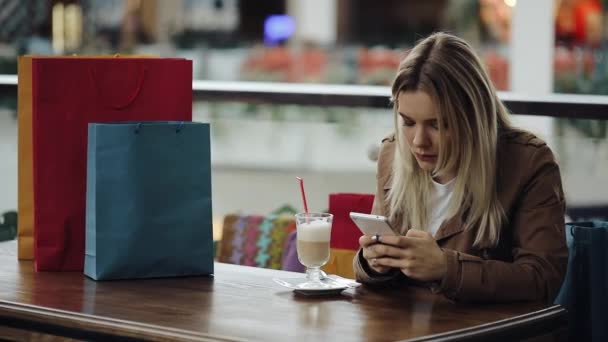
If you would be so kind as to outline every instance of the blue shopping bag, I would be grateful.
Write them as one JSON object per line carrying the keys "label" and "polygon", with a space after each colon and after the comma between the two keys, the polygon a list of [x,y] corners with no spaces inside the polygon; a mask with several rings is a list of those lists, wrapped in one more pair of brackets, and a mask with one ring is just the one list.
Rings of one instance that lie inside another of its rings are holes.
{"label": "blue shopping bag", "polygon": [[572,222],[566,225],[566,232],[569,255],[567,273],[555,303],[563,305],[568,311],[569,323],[569,339],[580,341],[608,341],[608,326],[605,321],[608,314],[608,222],[603,221]]}
{"label": "blue shopping bag", "polygon": [[141,123],[93,123],[88,125],[88,139],[86,208],[85,275],[97,280],[199,275],[213,274],[212,208],[211,193],[210,137],[209,124],[186,122],[145,122]]}

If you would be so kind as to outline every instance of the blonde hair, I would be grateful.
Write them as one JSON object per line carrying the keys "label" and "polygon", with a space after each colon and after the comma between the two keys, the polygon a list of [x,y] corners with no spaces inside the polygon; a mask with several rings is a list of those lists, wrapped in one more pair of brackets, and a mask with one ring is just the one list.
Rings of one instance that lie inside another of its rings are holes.
{"label": "blonde hair", "polygon": [[[456,178],[447,218],[452,218],[457,215],[462,215],[465,230],[478,226],[474,246],[484,248],[497,245],[502,224],[507,220],[498,198],[496,185],[497,161],[497,143],[499,130],[512,129],[506,109],[500,100],[481,62],[472,49],[464,40],[446,33],[435,33],[419,42],[408,54],[401,63],[392,86],[394,108],[395,138],[398,146],[395,150],[391,188],[388,194],[391,220],[403,222],[402,231],[407,228],[422,229],[426,228],[431,184],[431,178],[444,175],[448,172],[455,172]],[[438,123],[440,138],[438,159],[435,170],[430,173],[421,169],[401,136],[398,116],[398,95],[408,91],[423,91],[430,96],[438,111]],[[450,131],[446,139],[446,129]]]}

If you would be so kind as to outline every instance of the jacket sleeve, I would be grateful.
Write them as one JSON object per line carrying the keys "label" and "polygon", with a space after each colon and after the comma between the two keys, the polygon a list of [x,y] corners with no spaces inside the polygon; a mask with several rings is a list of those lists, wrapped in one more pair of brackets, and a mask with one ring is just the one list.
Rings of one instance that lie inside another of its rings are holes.
{"label": "jacket sleeve", "polygon": [[[392,158],[390,149],[387,149],[387,144],[383,143],[380,149],[377,167],[376,182],[376,191],[371,214],[387,216],[384,210],[385,205],[384,190],[384,186],[391,171],[392,163]],[[361,248],[359,249],[353,260],[353,267],[356,279],[360,282],[370,284],[374,284],[383,283],[391,280],[398,276],[400,272],[396,269],[392,270],[385,274],[381,274],[374,271],[370,268],[367,262],[363,257]]]}
{"label": "jacket sleeve", "polygon": [[455,300],[477,302],[498,302],[528,300],[542,300],[552,302],[560,288],[566,270],[568,254],[565,237],[565,205],[559,169],[549,148],[543,144],[531,157],[529,173],[531,177],[524,179],[518,205],[504,229],[509,229],[511,233],[502,235],[512,239],[512,251],[513,262],[484,259],[452,250],[444,249],[449,269],[436,290]]}
{"label": "jacket sleeve", "polygon": [[400,273],[400,269],[392,269],[388,272],[384,274],[373,271],[371,268],[363,257],[361,248],[355,255],[353,261],[353,265],[356,281],[367,284],[381,284],[386,283],[393,280],[398,277]]}

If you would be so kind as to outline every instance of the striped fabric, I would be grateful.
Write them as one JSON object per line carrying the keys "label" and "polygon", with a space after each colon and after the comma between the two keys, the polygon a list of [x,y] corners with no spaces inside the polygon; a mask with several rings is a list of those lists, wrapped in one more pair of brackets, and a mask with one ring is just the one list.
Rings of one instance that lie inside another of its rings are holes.
{"label": "striped fabric", "polygon": [[257,215],[227,215],[224,220],[222,240],[218,251],[217,260],[220,262],[266,268],[277,269],[281,269],[283,253],[288,235],[296,229],[294,215],[270,215],[265,217]]}

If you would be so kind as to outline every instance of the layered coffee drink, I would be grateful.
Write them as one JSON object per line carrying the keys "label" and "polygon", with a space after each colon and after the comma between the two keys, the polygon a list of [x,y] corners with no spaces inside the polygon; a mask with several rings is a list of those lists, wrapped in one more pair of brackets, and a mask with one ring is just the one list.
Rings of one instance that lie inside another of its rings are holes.
{"label": "layered coffee drink", "polygon": [[313,221],[306,223],[301,223],[297,229],[297,246],[298,258],[300,262],[307,267],[312,268],[317,268],[323,266],[329,260],[330,254],[331,223],[324,221]]}

